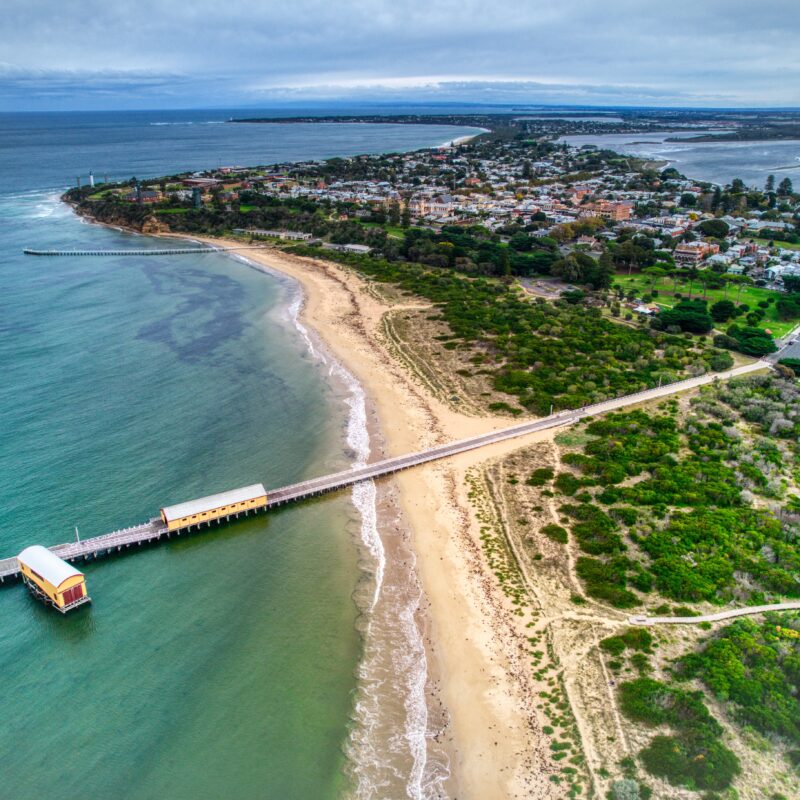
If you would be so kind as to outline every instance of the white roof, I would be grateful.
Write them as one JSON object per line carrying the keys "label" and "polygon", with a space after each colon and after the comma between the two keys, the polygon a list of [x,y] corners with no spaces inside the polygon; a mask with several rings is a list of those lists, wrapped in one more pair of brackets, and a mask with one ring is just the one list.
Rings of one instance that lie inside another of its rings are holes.
{"label": "white roof", "polygon": [[210,511],[220,507],[249,500],[266,495],[266,488],[259,483],[237,489],[215,494],[167,507],[162,508],[162,512],[168,521]]}
{"label": "white roof", "polygon": [[81,572],[46,548],[39,545],[34,545],[23,550],[17,557],[18,561],[37,573],[53,585],[57,587],[69,578],[76,576],[82,576]]}

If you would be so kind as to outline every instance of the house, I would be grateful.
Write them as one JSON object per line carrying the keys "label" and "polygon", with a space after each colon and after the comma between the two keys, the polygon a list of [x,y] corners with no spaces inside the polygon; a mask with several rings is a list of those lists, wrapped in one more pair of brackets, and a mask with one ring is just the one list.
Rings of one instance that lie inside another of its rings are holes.
{"label": "house", "polygon": [[341,244],[325,243],[321,246],[325,249],[341,252],[360,254],[367,254],[371,252],[372,248],[368,246],[359,244]]}
{"label": "house", "polygon": [[784,276],[800,276],[800,265],[782,263],[767,267],[765,271],[765,277],[771,282],[782,281]]}
{"label": "house", "polygon": [[617,201],[599,200],[601,201],[587,203],[581,206],[581,212],[580,216],[598,216],[604,219],[616,221],[622,221],[630,219],[633,213],[633,203],[624,201]]}
{"label": "house", "polygon": [[183,184],[188,187],[197,187],[203,189],[209,189],[221,183],[221,180],[215,178],[201,177],[191,177],[183,180]]}
{"label": "house", "polygon": [[169,531],[186,529],[199,526],[204,523],[208,525],[212,522],[267,508],[267,494],[263,484],[255,484],[241,488],[162,508],[160,512],[161,518]]}
{"label": "house", "polygon": [[24,549],[17,557],[23,581],[34,596],[46,603],[51,605],[63,614],[72,609],[89,602],[90,598],[87,594],[84,575],[68,563],[43,546],[34,545]]}
{"label": "house", "polygon": [[409,209],[410,213],[418,217],[432,216],[437,217],[446,216],[450,214],[453,209],[453,198],[449,195],[440,195],[436,196],[422,195],[416,195],[409,201]]}
{"label": "house", "polygon": [[673,254],[676,263],[690,266],[699,264],[708,256],[719,252],[719,246],[714,243],[709,243],[701,241],[690,242],[682,243],[677,246]]}
{"label": "house", "polygon": [[234,229],[234,233],[246,234],[258,238],[267,237],[278,238],[283,240],[304,241],[308,241],[313,238],[313,234],[296,231],[280,230],[245,229],[238,228]]}
{"label": "house", "polygon": [[123,199],[129,202],[142,203],[155,203],[161,201],[163,196],[161,192],[156,190],[137,188],[123,196]]}

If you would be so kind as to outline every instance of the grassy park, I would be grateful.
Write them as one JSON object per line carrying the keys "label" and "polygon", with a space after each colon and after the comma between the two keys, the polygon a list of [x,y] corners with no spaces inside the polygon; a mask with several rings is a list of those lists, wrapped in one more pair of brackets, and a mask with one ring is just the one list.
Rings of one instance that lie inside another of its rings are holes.
{"label": "grassy park", "polygon": [[770,302],[764,318],[758,326],[767,329],[777,338],[785,335],[800,323],[800,318],[785,320],[778,319],[775,302],[781,294],[772,290],[745,284],[730,283],[724,288],[704,288],[700,279],[696,277],[692,282],[687,278],[678,277],[677,282],[674,277],[665,276],[654,281],[650,276],[642,274],[618,275],[614,277],[614,285],[621,287],[626,294],[630,291],[635,291],[638,298],[655,290],[659,293],[653,300],[654,304],[672,308],[681,298],[674,296],[679,293],[683,299],[688,297],[706,299],[710,306],[722,299],[728,299],[734,302],[748,305],[751,310],[758,308],[760,302]]}
{"label": "grassy park", "polygon": [[800,250],[800,243],[791,243],[783,241],[772,240],[761,238],[753,238],[752,241],[761,246],[772,246],[781,248],[787,250]]}

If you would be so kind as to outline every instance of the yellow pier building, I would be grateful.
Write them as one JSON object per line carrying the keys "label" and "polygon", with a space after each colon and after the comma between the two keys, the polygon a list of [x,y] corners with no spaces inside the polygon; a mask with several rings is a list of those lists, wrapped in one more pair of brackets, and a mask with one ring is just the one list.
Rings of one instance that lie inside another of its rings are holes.
{"label": "yellow pier building", "polygon": [[225,519],[244,513],[265,508],[267,504],[267,494],[263,484],[255,484],[237,489],[162,508],[161,517],[169,531],[181,530],[218,520]]}
{"label": "yellow pier building", "polygon": [[33,594],[39,599],[54,606],[57,610],[63,613],[91,601],[87,593],[84,575],[68,563],[43,546],[35,545],[23,550],[17,557],[23,580]]}

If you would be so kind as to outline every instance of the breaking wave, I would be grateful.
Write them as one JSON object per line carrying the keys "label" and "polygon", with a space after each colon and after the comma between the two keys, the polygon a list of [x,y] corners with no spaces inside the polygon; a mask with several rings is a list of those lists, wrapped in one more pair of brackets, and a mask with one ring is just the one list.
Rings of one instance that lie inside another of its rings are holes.
{"label": "breaking wave", "polygon": [[[386,525],[383,537],[378,529],[378,499],[374,481],[366,481],[353,486],[352,499],[360,518],[359,542],[362,550],[362,565],[371,580],[355,597],[362,613],[359,626],[363,643],[363,654],[358,670],[358,685],[353,713],[353,725],[347,748],[353,782],[353,797],[359,800],[406,796],[412,800],[425,800],[444,797],[443,783],[450,776],[446,756],[437,753],[434,759],[428,759],[427,659],[423,639],[416,618],[421,598],[414,557],[397,519]],[[328,367],[330,376],[346,388],[348,412],[346,440],[355,455],[354,466],[366,465],[371,449],[364,392],[359,382],[341,363],[322,350],[299,319],[303,296],[298,294],[288,309],[290,319],[300,334],[310,354]],[[391,549],[391,560],[387,561],[387,541]]]}

